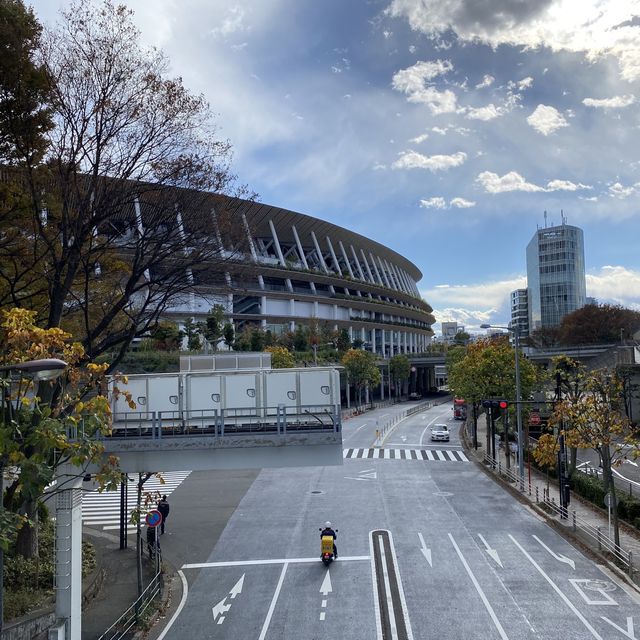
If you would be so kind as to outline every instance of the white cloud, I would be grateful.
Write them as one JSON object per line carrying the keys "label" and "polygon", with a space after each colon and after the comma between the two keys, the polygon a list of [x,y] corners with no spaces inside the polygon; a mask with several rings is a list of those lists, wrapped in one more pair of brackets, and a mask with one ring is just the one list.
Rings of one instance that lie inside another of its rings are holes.
{"label": "white cloud", "polygon": [[512,171],[502,176],[492,172],[487,171],[480,173],[475,180],[484,188],[487,193],[501,193],[514,191],[535,192],[574,191],[593,188],[591,186],[580,183],[576,183],[566,180],[562,180],[556,179],[549,181],[545,187],[540,186],[526,181],[519,173]]}
{"label": "white cloud", "polygon": [[616,96],[609,98],[602,99],[586,98],[581,102],[587,107],[611,109],[627,107],[635,103],[635,95],[624,95],[622,96]]}
{"label": "white cloud", "polygon": [[541,0],[537,2],[505,1],[490,3],[479,3],[475,0],[392,0],[386,11],[388,15],[407,18],[411,28],[436,39],[442,34],[452,30],[462,42],[483,42],[495,48],[504,44],[531,48],[546,47],[552,50],[582,53],[591,61],[610,55],[617,58],[622,78],[632,82],[640,77],[640,26],[632,19],[640,13],[638,0],[581,0],[578,11],[575,0]]}
{"label": "white cloud", "polygon": [[630,196],[635,194],[637,191],[638,184],[631,186],[623,186],[621,183],[617,182],[609,186],[609,196],[619,199],[625,199]]}
{"label": "white cloud", "polygon": [[542,187],[527,182],[519,173],[512,171],[500,177],[496,173],[485,171],[477,176],[476,181],[489,193],[499,193],[515,191],[536,192],[545,191]]}
{"label": "white cloud", "polygon": [[457,152],[450,155],[440,155],[426,156],[411,150],[399,153],[400,158],[393,163],[392,168],[397,169],[409,169],[418,168],[427,169],[433,172],[440,170],[447,170],[451,168],[459,166],[465,162],[467,157],[466,153],[462,152]]}
{"label": "white cloud", "polygon": [[592,189],[591,186],[580,183],[574,183],[570,181],[562,180],[553,180],[547,183],[546,191],[576,191],[582,189]]}
{"label": "white cloud", "polygon": [[499,108],[496,108],[494,104],[490,104],[484,107],[474,108],[468,108],[466,114],[466,118],[484,121],[488,121],[496,118],[501,116],[503,114]]}
{"label": "white cloud", "polygon": [[534,82],[532,77],[528,76],[517,82],[517,85],[518,89],[522,91],[529,88],[533,85],[533,81]]}
{"label": "white cloud", "polygon": [[601,267],[599,271],[586,274],[587,295],[597,298],[599,302],[609,302],[640,310],[640,272],[629,269],[627,267],[606,265]]}
{"label": "white cloud", "polygon": [[411,142],[413,142],[419,144],[423,142],[429,138],[429,134],[425,133],[409,140]]}
{"label": "white cloud", "polygon": [[433,61],[420,61],[408,68],[395,73],[392,80],[392,86],[395,90],[405,94],[409,102],[427,105],[433,114],[438,114],[455,112],[457,108],[457,97],[450,89],[438,90],[430,81],[449,72],[453,67],[449,60],[439,60]]}
{"label": "white cloud", "polygon": [[477,89],[488,87],[492,85],[494,83],[495,79],[492,75],[486,74],[485,74],[482,81],[474,86]]}
{"label": "white cloud", "polygon": [[446,207],[446,202],[444,198],[440,197],[433,197],[429,199],[424,199],[420,200],[420,207],[424,208],[428,208],[445,209]]}
{"label": "white cloud", "polygon": [[443,197],[432,197],[432,198],[420,200],[420,207],[425,208],[447,209],[448,208],[469,208],[475,206],[476,203],[460,197],[456,197],[450,200],[448,204]]}
{"label": "white cloud", "polygon": [[539,104],[531,115],[527,118],[527,122],[540,133],[546,136],[560,128],[568,126],[568,124],[564,117],[558,110],[551,106]]}
{"label": "white cloud", "polygon": [[460,197],[454,197],[450,202],[450,206],[457,208],[469,208],[474,206],[477,204],[473,201],[470,201]]}
{"label": "white cloud", "polygon": [[449,127],[442,128],[436,126],[432,128],[432,130],[433,132],[438,134],[441,135],[446,135],[447,131],[448,131]]}
{"label": "white cloud", "polygon": [[484,310],[496,309],[509,303],[510,292],[516,289],[526,287],[526,276],[519,276],[514,278],[497,281],[472,284],[439,286],[420,292],[432,307],[461,307],[465,309]]}
{"label": "white cloud", "polygon": [[220,25],[212,29],[211,33],[216,36],[226,37],[237,32],[242,32],[247,30],[247,27],[244,22],[245,20],[245,12],[243,8],[239,6],[234,6],[227,9],[225,17],[221,20]]}

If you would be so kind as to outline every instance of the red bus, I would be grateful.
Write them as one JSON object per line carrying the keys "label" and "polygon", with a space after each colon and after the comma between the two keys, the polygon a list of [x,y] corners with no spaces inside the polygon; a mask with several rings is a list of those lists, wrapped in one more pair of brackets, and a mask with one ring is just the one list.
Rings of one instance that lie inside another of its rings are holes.
{"label": "red bus", "polygon": [[454,401],[453,411],[454,413],[454,419],[459,420],[466,420],[467,414],[467,410],[465,400],[461,398],[455,398]]}

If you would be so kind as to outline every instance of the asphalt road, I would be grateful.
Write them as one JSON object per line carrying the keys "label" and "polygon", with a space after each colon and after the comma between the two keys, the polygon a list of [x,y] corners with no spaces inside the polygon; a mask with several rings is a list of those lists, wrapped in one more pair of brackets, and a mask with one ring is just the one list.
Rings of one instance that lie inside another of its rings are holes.
{"label": "asphalt road", "polygon": [[[368,454],[385,412],[405,410],[406,405],[347,420],[344,431],[345,451],[357,450],[361,456],[345,458],[343,466],[264,470],[235,497],[243,495],[216,543],[199,538],[181,569],[186,587],[183,600],[159,638],[170,640],[196,638],[257,640],[334,638],[373,639],[539,639],[633,638],[639,602],[621,584],[555,533],[544,522],[459,454],[458,428],[448,404],[405,419],[387,434],[381,453]],[[319,526],[330,519],[338,529],[339,559],[326,569],[319,560]],[[203,474],[191,474],[174,493],[174,505],[184,493],[195,504],[216,489]],[[429,426],[436,422],[448,422],[453,433],[449,445],[429,442]]]}

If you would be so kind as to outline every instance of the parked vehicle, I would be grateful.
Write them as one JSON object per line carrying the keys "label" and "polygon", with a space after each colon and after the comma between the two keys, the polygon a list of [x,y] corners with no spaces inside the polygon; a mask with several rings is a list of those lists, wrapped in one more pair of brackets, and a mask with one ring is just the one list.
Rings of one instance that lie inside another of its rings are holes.
{"label": "parked vehicle", "polygon": [[436,424],[431,427],[431,441],[444,441],[449,442],[450,436],[447,425],[445,424]]}

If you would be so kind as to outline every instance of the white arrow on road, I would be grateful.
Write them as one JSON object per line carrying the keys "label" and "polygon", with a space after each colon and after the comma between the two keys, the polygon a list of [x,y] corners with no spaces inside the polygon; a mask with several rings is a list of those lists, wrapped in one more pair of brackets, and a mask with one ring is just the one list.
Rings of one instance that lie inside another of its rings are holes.
{"label": "white arrow on road", "polygon": [[497,550],[491,547],[480,533],[478,536],[481,540],[485,547],[487,552],[501,568],[503,565],[499,557]]}
{"label": "white arrow on road", "polygon": [[431,551],[426,545],[423,536],[419,531],[418,535],[420,542],[421,546],[420,550],[431,567],[433,566],[432,561],[432,556]]}
{"label": "white arrow on road", "polygon": [[372,469],[367,470],[360,471],[358,477],[351,477],[345,476],[344,479],[363,480],[377,480],[377,473]]}
{"label": "white arrow on road", "polygon": [[330,593],[332,592],[332,587],[329,570],[327,570],[326,574],[319,591],[322,595],[326,597]]}
{"label": "white arrow on road", "polygon": [[232,588],[229,593],[229,594],[232,600],[233,599],[239,594],[242,592],[243,585],[245,574],[243,574],[239,580]]}
{"label": "white arrow on road", "polygon": [[612,626],[618,630],[625,636],[632,640],[636,640],[636,637],[634,633],[634,629],[633,618],[627,615],[627,629],[626,631],[621,627],[616,624],[606,617],[601,616],[602,619]]}
{"label": "white arrow on road", "polygon": [[224,614],[230,609],[231,605],[226,603],[226,597],[217,604],[212,608],[212,613],[215,622],[218,617],[217,624],[221,624],[224,620]]}
{"label": "white arrow on road", "polygon": [[542,547],[548,551],[550,555],[560,562],[568,564],[575,571],[575,562],[571,559],[561,554],[557,554],[553,551],[536,535],[532,535],[533,538],[537,540]]}

